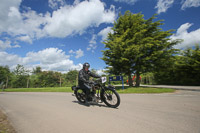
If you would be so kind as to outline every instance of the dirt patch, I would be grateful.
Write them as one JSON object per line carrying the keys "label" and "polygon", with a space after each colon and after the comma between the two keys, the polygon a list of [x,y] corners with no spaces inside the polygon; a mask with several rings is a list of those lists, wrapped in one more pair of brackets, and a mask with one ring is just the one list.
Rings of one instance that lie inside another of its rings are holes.
{"label": "dirt patch", "polygon": [[0,110],[0,133],[16,133],[16,132],[8,120],[6,115]]}

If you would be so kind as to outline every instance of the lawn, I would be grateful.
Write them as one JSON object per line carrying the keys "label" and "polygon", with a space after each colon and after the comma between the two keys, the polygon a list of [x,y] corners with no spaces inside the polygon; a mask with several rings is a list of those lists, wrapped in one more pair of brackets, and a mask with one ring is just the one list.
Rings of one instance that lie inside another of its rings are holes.
{"label": "lawn", "polygon": [[48,87],[44,88],[10,88],[3,90],[6,92],[72,92],[71,87]]}
{"label": "lawn", "polygon": [[[143,87],[131,87],[125,86],[125,88],[123,91],[122,87],[118,87],[117,85],[116,89],[118,93],[170,93],[175,91],[174,89],[164,88],[159,88]],[[72,92],[71,87],[47,87],[45,88],[12,88],[6,89],[3,91],[8,92]],[[1,89],[0,91],[2,91]]]}
{"label": "lawn", "polygon": [[120,93],[171,93],[176,91],[174,89],[166,88],[160,88],[146,87],[131,87],[125,86],[125,87],[123,90],[122,87],[116,87],[117,92]]}

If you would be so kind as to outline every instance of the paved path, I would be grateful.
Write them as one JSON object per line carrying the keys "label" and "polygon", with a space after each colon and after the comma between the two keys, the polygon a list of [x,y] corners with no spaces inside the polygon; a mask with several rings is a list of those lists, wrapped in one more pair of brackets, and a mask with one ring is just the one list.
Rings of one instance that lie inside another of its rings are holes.
{"label": "paved path", "polygon": [[0,93],[0,109],[6,113],[16,130],[20,133],[95,133],[160,133],[200,133],[200,91],[185,91],[179,90],[171,95],[170,93],[164,94],[121,94],[121,104],[118,109],[109,108],[102,104],[101,106],[95,105],[89,107],[79,104],[75,98],[71,93]]}

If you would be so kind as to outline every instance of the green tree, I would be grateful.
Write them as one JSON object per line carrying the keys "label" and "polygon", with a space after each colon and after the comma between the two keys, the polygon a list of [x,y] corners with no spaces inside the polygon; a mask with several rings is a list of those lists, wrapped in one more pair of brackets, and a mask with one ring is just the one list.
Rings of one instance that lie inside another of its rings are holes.
{"label": "green tree", "polygon": [[175,77],[180,80],[178,80],[178,84],[185,85],[200,85],[200,48],[197,44],[195,48],[196,49],[188,48],[185,50],[181,51],[181,53],[177,58],[179,59],[176,61],[175,75],[176,73]]}
{"label": "green tree", "polygon": [[79,81],[77,81],[78,77],[77,79],[78,75],[78,71],[76,70],[72,70],[70,71],[66,74],[65,75],[64,77],[68,85],[77,85],[75,84]]}
{"label": "green tree", "polygon": [[42,68],[39,66],[35,67],[37,68],[33,68],[32,72],[32,76],[31,74],[30,79],[31,87],[41,87],[41,82],[39,78],[41,76],[42,72]]}
{"label": "green tree", "polygon": [[132,14],[130,11],[126,11],[124,15],[120,14],[118,20],[114,24],[112,29],[114,33],[109,33],[107,38],[104,43],[106,50],[102,51],[103,53],[103,58],[102,58],[109,67],[110,73],[117,74],[124,74],[128,75],[129,79],[129,85],[132,85],[131,81],[131,74],[136,73],[136,86],[139,86],[139,78],[141,74],[147,72],[152,71],[156,63],[162,59],[166,59],[166,55],[170,56],[176,52],[176,50],[171,48],[181,40],[170,41],[169,36],[173,34],[171,32],[174,30],[163,31],[159,26],[163,25],[162,20],[156,21],[152,21],[156,18],[154,14],[151,18],[145,20],[143,15],[140,13],[136,14]]}
{"label": "green tree", "polygon": [[9,82],[11,78],[11,74],[10,70],[8,66],[0,66],[0,85],[1,83],[5,85],[6,89],[8,86]]}
{"label": "green tree", "polygon": [[22,87],[29,87],[29,75],[30,71],[26,69],[23,65],[18,64],[13,72],[14,76],[13,77],[13,84],[12,82],[13,86],[13,87],[17,88]]}
{"label": "green tree", "polygon": [[37,68],[33,68],[33,72],[31,73],[36,74],[40,74],[42,72],[42,68],[39,66],[35,67]]}
{"label": "green tree", "polygon": [[160,65],[159,69],[156,70],[154,74],[156,83],[159,84],[166,84],[185,85],[200,85],[200,46],[196,45],[196,46],[194,49],[190,48],[180,51],[180,53],[170,58],[168,58],[168,61],[162,64],[162,66]]}
{"label": "green tree", "polygon": [[59,86],[59,83],[60,79],[58,75],[56,75],[56,73],[52,71],[44,71],[40,74],[39,79],[41,87],[52,87]]}

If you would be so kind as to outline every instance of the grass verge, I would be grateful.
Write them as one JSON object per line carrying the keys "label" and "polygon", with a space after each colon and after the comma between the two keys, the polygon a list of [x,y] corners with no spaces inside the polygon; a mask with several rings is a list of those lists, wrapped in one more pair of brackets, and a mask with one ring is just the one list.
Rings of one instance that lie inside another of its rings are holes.
{"label": "grass verge", "polygon": [[[118,93],[170,93],[175,91],[174,89],[166,88],[159,88],[143,87],[131,87],[125,86],[125,88],[126,89],[122,90],[122,87],[117,86],[116,89]],[[46,88],[18,88],[6,89],[3,91],[8,92],[72,92],[71,87],[48,87]]]}
{"label": "grass verge", "polygon": [[4,90],[4,92],[72,92],[71,87],[47,87],[43,88],[9,88]]}
{"label": "grass verge", "polygon": [[167,88],[157,88],[153,87],[155,88],[149,87],[128,87],[126,85],[124,89],[121,88],[123,87],[116,87],[117,92],[120,93],[170,93],[175,92],[175,89]]}
{"label": "grass verge", "polygon": [[0,110],[0,133],[16,133],[16,132],[12,126],[9,122],[5,114]]}

